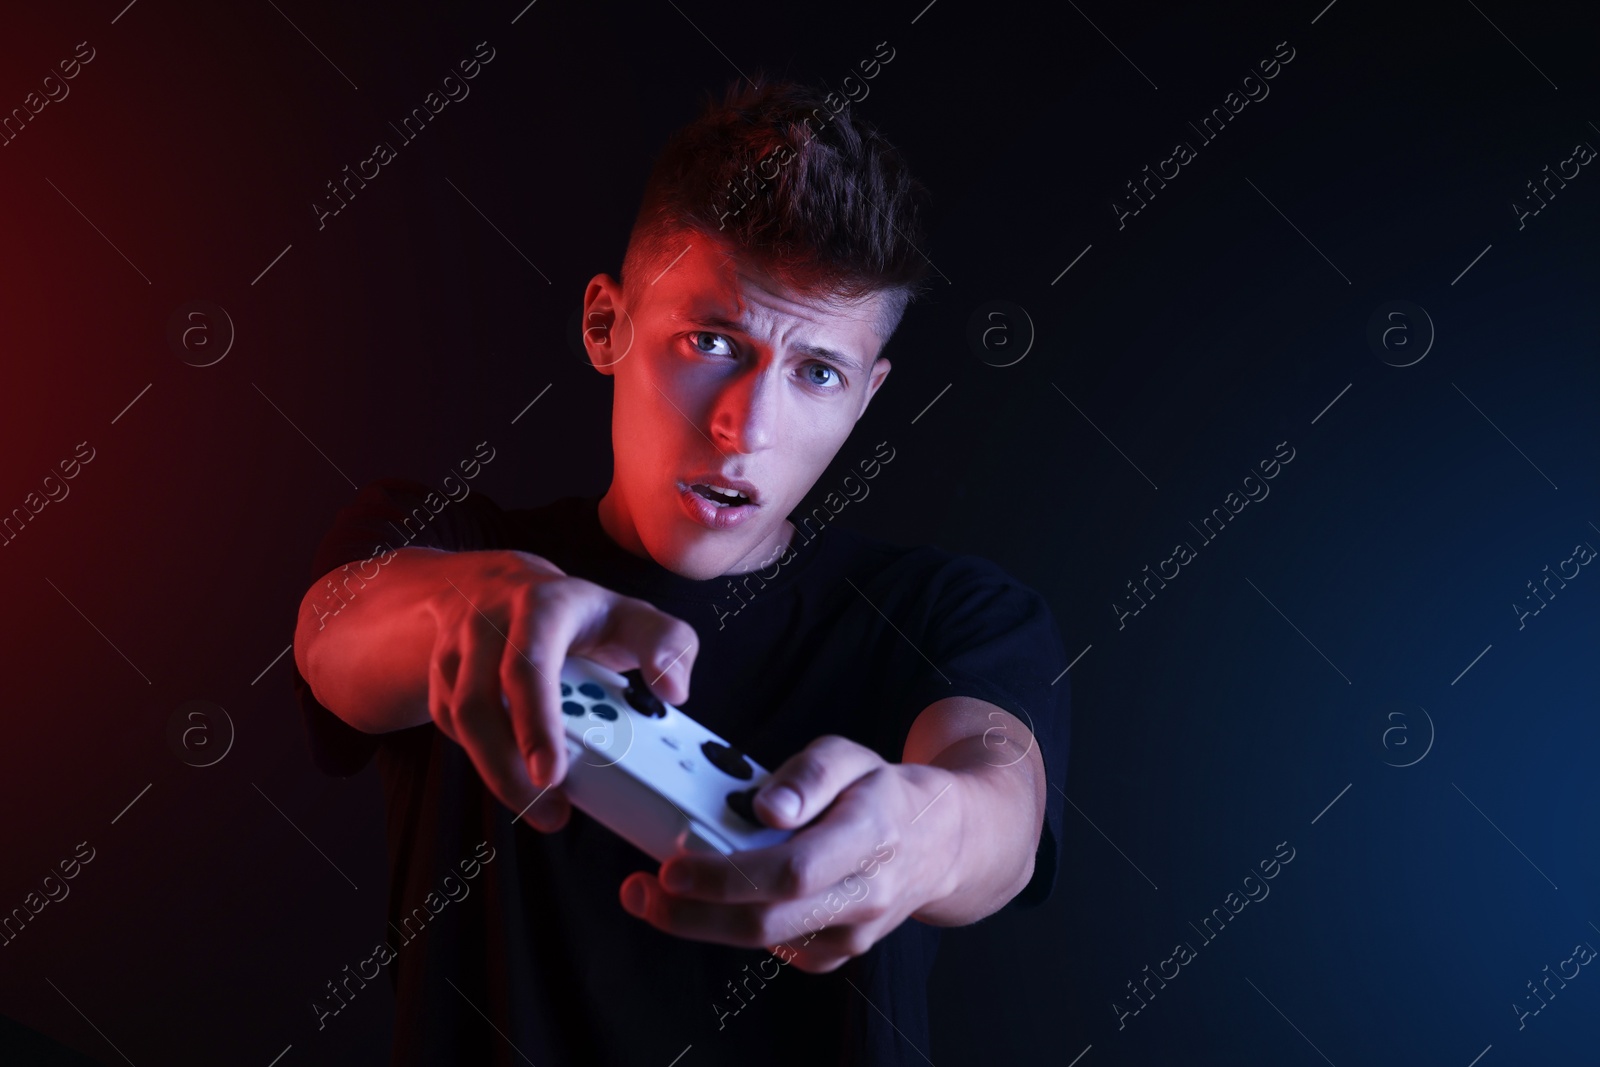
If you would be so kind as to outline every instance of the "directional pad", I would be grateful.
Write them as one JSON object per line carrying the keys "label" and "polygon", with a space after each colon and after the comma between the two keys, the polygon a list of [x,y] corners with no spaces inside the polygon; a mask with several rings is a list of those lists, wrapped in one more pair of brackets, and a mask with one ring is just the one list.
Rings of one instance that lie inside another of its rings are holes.
{"label": "directional pad", "polygon": [[701,747],[702,753],[713,766],[730,776],[744,780],[750,780],[753,776],[753,768],[744,755],[731,747],[712,741],[707,741]]}

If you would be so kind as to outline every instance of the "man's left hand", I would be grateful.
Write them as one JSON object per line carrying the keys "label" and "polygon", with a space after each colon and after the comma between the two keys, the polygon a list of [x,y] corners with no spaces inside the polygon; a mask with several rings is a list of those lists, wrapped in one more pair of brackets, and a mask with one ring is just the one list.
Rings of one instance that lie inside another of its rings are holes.
{"label": "man's left hand", "polygon": [[798,830],[788,842],[727,857],[711,853],[681,853],[666,860],[657,875],[638,871],[622,884],[623,907],[666,933],[697,940],[795,953],[786,960],[813,974],[830,971],[864,952],[911,915],[955,891],[962,832],[963,776],[956,771],[920,763],[890,763],[869,748],[832,734],[817,739],[779,768],[753,799],[758,816],[770,826]]}

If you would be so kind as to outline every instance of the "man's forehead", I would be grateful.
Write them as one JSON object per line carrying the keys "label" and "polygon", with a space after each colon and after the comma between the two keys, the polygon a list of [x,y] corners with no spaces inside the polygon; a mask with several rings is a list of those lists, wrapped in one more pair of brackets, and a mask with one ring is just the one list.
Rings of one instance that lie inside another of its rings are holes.
{"label": "man's forehead", "polygon": [[678,279],[659,294],[672,304],[675,314],[710,316],[727,321],[756,323],[781,316],[795,317],[819,325],[842,318],[871,325],[882,310],[883,294],[873,293],[852,301],[825,294],[802,292],[761,269],[751,258],[722,243],[700,237],[691,239],[679,262],[658,279],[664,284],[677,269]]}

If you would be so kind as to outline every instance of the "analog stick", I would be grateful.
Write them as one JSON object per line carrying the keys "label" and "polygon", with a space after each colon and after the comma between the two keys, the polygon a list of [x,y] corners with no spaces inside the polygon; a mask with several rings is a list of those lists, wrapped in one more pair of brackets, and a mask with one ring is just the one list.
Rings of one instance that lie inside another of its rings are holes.
{"label": "analog stick", "polygon": [[726,800],[728,807],[741,818],[753,826],[759,827],[763,826],[753,809],[753,798],[759,787],[752,787],[748,789],[727,793]]}
{"label": "analog stick", "polygon": [[629,705],[647,717],[658,718],[666,717],[665,705],[648,689],[641,670],[636,668],[622,673],[628,681],[628,685],[623,694]]}

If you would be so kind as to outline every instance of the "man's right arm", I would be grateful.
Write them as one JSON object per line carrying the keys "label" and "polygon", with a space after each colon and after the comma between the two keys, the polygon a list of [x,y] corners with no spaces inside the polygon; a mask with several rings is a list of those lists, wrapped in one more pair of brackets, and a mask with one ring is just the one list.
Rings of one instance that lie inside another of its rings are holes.
{"label": "man's right arm", "polygon": [[300,606],[294,641],[295,662],[319,703],[353,727],[366,733],[386,733],[428,722],[428,667],[437,629],[427,601],[438,588],[447,588],[445,573],[452,553],[437,548],[400,548],[372,579],[362,579],[353,567],[340,567],[317,581],[305,595]]}
{"label": "man's right arm", "polygon": [[[340,567],[317,582],[302,599],[294,642],[296,665],[319,704],[359,731],[376,735],[431,722],[465,749],[486,785],[512,810],[523,811],[565,776],[567,753],[559,689],[561,666],[570,652],[620,672],[640,667],[651,690],[667,703],[680,704],[688,698],[689,676],[699,645],[692,626],[648,604],[569,575],[543,557],[515,550],[462,551],[409,547],[353,568]],[[557,796],[542,813],[525,815],[538,829],[553,829],[565,822],[565,801]]]}

